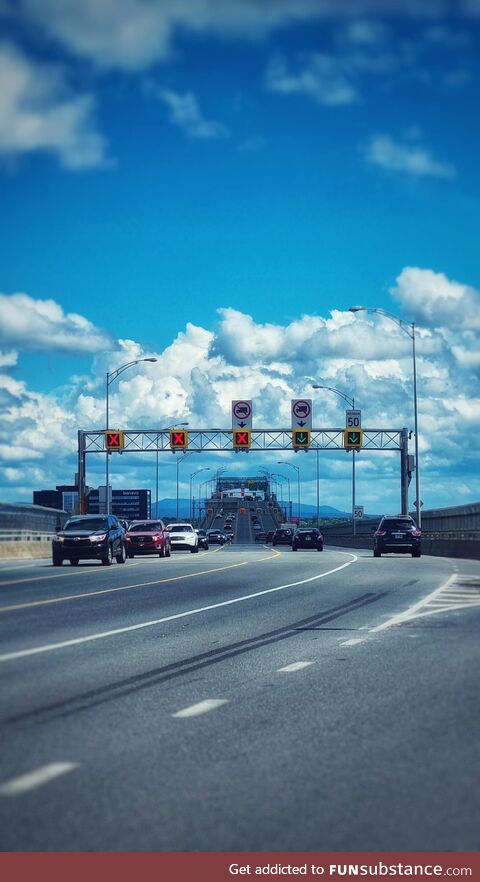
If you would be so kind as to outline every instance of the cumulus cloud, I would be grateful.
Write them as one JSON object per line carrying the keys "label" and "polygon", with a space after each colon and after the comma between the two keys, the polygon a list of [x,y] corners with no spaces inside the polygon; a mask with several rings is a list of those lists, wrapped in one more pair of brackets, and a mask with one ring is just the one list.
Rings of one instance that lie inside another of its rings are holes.
{"label": "cumulus cloud", "polygon": [[365,155],[368,162],[391,171],[399,172],[418,177],[431,177],[445,179],[455,178],[456,172],[454,165],[448,162],[436,159],[427,148],[419,144],[403,143],[396,141],[388,134],[379,134],[371,138],[366,147]]}
{"label": "cumulus cloud", "polygon": [[12,157],[40,151],[54,154],[65,168],[76,171],[105,165],[105,140],[96,130],[94,119],[95,102],[91,95],[74,96],[68,87],[63,69],[50,64],[34,62],[12,45],[3,42],[0,47],[0,155]]}
{"label": "cumulus cloud", "polygon": [[[21,498],[29,479],[32,489],[72,480],[75,469],[77,428],[100,429],[105,425],[105,372],[113,366],[152,355],[159,359],[154,363],[138,363],[115,380],[110,389],[110,424],[127,428],[161,429],[178,422],[188,422],[190,429],[231,426],[231,400],[250,397],[254,403],[254,426],[261,428],[289,427],[291,398],[312,397],[315,427],[341,427],[344,423],[344,400],[325,389],[312,390],[313,383],[334,387],[353,397],[362,411],[364,427],[413,428],[412,351],[410,338],[393,321],[371,313],[354,314],[334,309],[328,316],[304,315],[287,324],[261,323],[234,308],[220,309],[216,327],[208,329],[189,324],[162,352],[150,352],[133,340],[116,341],[108,353],[95,353],[89,378],[77,377],[49,395],[34,393],[5,370],[1,381],[0,459],[8,471],[8,499]],[[450,310],[463,310],[477,302],[475,290],[427,269],[406,267],[398,276],[393,292],[399,306],[391,310],[418,322],[417,347],[420,441],[422,457],[422,496],[426,506],[457,499],[458,474],[472,472],[478,452],[473,444],[465,445],[465,426],[479,426],[478,373],[479,327],[454,326]],[[359,454],[358,497],[374,511],[398,505],[398,457],[394,454],[366,454]],[[321,455],[323,498],[342,509],[347,498],[351,462],[345,454],[328,451]],[[113,486],[152,486],[153,458],[131,456],[112,463]],[[315,457],[284,452],[274,458],[301,464],[303,501],[315,502]],[[229,464],[229,454],[221,454],[231,473],[247,473],[269,463],[265,457],[252,453]],[[167,469],[174,457],[163,458],[159,493],[171,497],[175,469]],[[88,463],[88,482],[93,485],[103,482],[103,458],[93,456]],[[24,460],[37,470],[31,479],[16,474]],[[202,456],[201,465],[216,469],[220,461],[213,454]],[[198,466],[193,456],[192,469],[184,466],[183,481]],[[473,474],[467,483],[480,490]]]}
{"label": "cumulus cloud", "polygon": [[201,112],[198,101],[193,92],[179,93],[170,89],[150,87],[148,91],[167,105],[170,111],[170,120],[176,125],[188,136],[195,139],[208,140],[225,138],[229,136],[229,129],[223,124],[217,121],[206,119]]}
{"label": "cumulus cloud", "polygon": [[480,330],[480,292],[470,286],[449,279],[445,274],[416,267],[405,267],[397,278],[395,286],[390,289],[391,293],[402,305],[407,313],[413,316],[416,321],[429,327],[462,328]]}
{"label": "cumulus cloud", "polygon": [[24,293],[16,293],[9,296],[0,293],[0,344],[18,347],[25,350],[58,351],[84,353],[91,353],[111,347],[112,341],[107,333],[97,328],[83,316],[73,313],[65,313],[60,305],[53,300],[37,300]]}

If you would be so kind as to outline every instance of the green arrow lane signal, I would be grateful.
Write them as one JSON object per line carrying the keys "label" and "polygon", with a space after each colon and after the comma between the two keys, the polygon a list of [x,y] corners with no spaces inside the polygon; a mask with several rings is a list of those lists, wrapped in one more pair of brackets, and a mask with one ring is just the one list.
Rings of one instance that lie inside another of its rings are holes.
{"label": "green arrow lane signal", "polygon": [[310,431],[302,429],[303,430],[293,430],[292,435],[292,446],[295,448],[299,448],[308,449],[310,446]]}
{"label": "green arrow lane signal", "polygon": [[347,449],[361,449],[363,442],[363,430],[354,430],[346,429],[344,432],[344,447]]}

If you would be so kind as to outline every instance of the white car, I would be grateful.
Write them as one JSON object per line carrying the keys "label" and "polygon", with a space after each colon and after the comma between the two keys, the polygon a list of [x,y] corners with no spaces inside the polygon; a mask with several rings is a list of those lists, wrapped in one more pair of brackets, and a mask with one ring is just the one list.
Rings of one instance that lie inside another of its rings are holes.
{"label": "white car", "polygon": [[188,523],[175,523],[167,525],[167,530],[170,535],[170,544],[172,550],[179,549],[189,550],[193,553],[198,553],[198,536],[192,525]]}

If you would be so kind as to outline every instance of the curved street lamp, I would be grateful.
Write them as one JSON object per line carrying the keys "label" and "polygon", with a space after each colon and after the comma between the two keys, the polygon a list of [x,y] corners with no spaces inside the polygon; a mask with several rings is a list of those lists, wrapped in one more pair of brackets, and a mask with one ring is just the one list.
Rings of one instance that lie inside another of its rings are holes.
{"label": "curved street lamp", "polygon": [[362,306],[351,306],[348,311],[355,313],[362,311],[376,313],[388,318],[394,322],[409,336],[412,341],[413,381],[414,413],[415,456],[415,485],[416,499],[414,504],[417,512],[417,526],[421,530],[420,484],[419,465],[419,446],[418,423],[417,389],[416,366],[416,353],[415,322],[408,323],[399,317],[381,308],[377,308]]}
{"label": "curved street lamp", "polygon": [[173,424],[158,430],[157,436],[156,465],[156,517],[158,517],[159,487],[159,455],[158,444],[159,440],[158,436],[159,432],[168,431],[175,428],[188,426],[190,424],[187,422],[182,422]]}
{"label": "curved street lamp", "polygon": [[[159,360],[155,357],[146,357],[148,358],[137,359],[123,365],[111,372],[106,372],[106,432],[109,428],[109,388],[112,383],[118,376],[131,367],[142,362],[156,362]],[[109,475],[109,452],[107,449],[106,454],[105,481],[106,479],[106,514],[110,513]]]}
{"label": "curved street lamp", "polygon": [[[321,384],[312,384],[312,388],[317,389],[323,389],[335,393],[341,398],[353,409],[355,409],[355,402],[354,397],[347,396],[343,391],[336,388]],[[355,451],[353,448],[352,453],[352,530],[353,536],[356,536],[355,503]],[[317,528],[319,525],[319,475],[318,448],[317,451]]]}

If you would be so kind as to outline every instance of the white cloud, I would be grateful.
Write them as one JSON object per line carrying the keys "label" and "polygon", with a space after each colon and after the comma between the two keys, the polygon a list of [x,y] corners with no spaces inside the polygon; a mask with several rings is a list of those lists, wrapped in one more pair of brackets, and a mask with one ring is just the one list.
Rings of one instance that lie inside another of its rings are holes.
{"label": "white cloud", "polygon": [[95,130],[94,117],[95,102],[91,95],[73,96],[67,86],[65,75],[60,67],[32,61],[10,44],[2,43],[0,47],[0,153],[5,157],[13,157],[39,151],[53,153],[66,169],[79,170],[105,165],[105,139]]}
{"label": "white cloud", "polygon": [[217,121],[207,119],[201,114],[197,98],[191,91],[181,94],[170,89],[150,87],[148,91],[166,104],[170,111],[171,121],[181,129],[187,135],[192,138],[205,140],[225,138],[229,136],[229,129],[223,124]]}
{"label": "white cloud", "polygon": [[415,320],[430,327],[463,328],[467,330],[480,330],[480,292],[470,286],[449,279],[445,274],[415,267],[405,267],[397,278],[395,287],[391,288],[391,293]]}
{"label": "white cloud", "polygon": [[397,142],[389,134],[380,134],[372,137],[367,145],[365,152],[366,159],[372,164],[392,171],[396,171],[419,177],[424,176],[447,179],[455,178],[456,172],[455,167],[449,162],[437,160],[428,149],[421,145]]}
{"label": "white cloud", "polygon": [[110,336],[97,328],[83,316],[73,313],[65,314],[61,306],[53,300],[37,300],[24,293],[16,293],[9,296],[0,293],[0,344],[29,350],[83,352],[91,353],[111,347],[112,343]]}
{"label": "white cloud", "polygon": [[[304,315],[286,325],[256,322],[254,318],[231,308],[220,309],[218,326],[211,330],[189,324],[162,352],[145,351],[136,340],[117,341],[112,350],[95,354],[89,379],[78,377],[49,396],[31,392],[24,384],[5,374],[5,398],[1,397],[0,459],[9,470],[5,482],[7,498],[28,500],[24,487],[39,488],[72,481],[75,469],[77,428],[100,429],[105,425],[105,372],[116,365],[154,354],[158,362],[137,364],[114,381],[110,390],[110,425],[128,428],[164,428],[176,422],[188,422],[190,428],[230,427],[232,399],[246,397],[254,400],[254,426],[268,428],[290,426],[290,398],[307,396],[314,399],[314,425],[328,427],[343,426],[345,402],[327,390],[312,390],[312,381],[336,388],[354,397],[366,427],[413,428],[412,365],[411,340],[393,321],[367,313],[356,315],[335,309],[329,316]],[[426,507],[456,501],[456,486],[463,481],[480,493],[475,471],[478,453],[473,442],[465,445],[465,427],[479,427],[480,406],[473,354],[480,351],[478,328],[455,327],[443,302],[450,303],[450,296],[440,298],[442,308],[430,322],[430,294],[422,294],[431,275],[437,292],[438,275],[448,296],[453,283],[461,288],[457,307],[463,311],[466,301],[461,297],[472,290],[431,271],[406,267],[398,276],[395,291],[404,315],[419,322],[417,339],[420,442],[422,454],[422,494]],[[364,453],[359,456],[358,501],[367,501],[371,511],[398,507],[398,456]],[[349,497],[350,460],[344,453],[321,453],[322,501],[342,508]],[[191,458],[182,470],[182,482],[187,487],[189,474],[198,467],[227,465],[231,474],[246,473],[271,463],[266,454],[237,457],[225,453]],[[151,486],[155,470],[154,454],[112,461],[113,486]],[[303,501],[315,501],[315,457],[284,452],[274,457],[301,464]],[[166,455],[161,460],[160,496],[174,496],[175,459]],[[104,464],[101,457],[90,457],[87,466],[87,481],[94,486],[102,481]],[[27,472],[19,469],[25,459]],[[420,313],[412,312],[416,302]]]}
{"label": "white cloud", "polygon": [[301,67],[294,72],[289,71],[286,61],[281,55],[272,59],[267,69],[265,83],[268,91],[288,95],[301,94],[311,98],[320,104],[331,106],[348,105],[358,100],[358,93],[356,88],[344,71],[341,61],[335,57],[323,54],[314,54],[304,61]]}

